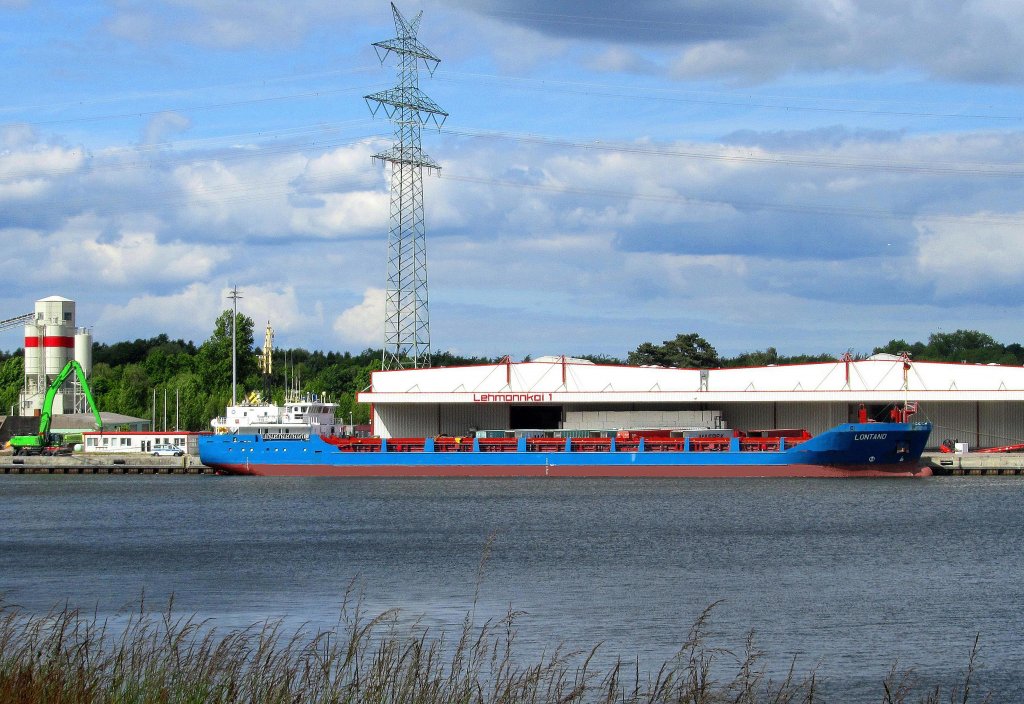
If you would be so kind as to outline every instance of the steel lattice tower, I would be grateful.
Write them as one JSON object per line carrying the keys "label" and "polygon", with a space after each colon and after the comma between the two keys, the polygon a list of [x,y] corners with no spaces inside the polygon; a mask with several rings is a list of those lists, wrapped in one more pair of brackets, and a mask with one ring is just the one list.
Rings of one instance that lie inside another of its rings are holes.
{"label": "steel lattice tower", "polygon": [[441,167],[421,150],[421,127],[431,122],[440,128],[448,114],[419,89],[419,61],[432,74],[441,60],[418,41],[417,36],[422,11],[411,21],[407,21],[392,2],[397,37],[373,44],[382,63],[391,52],[400,58],[397,87],[365,96],[374,116],[381,107],[395,126],[395,145],[373,157],[391,164],[390,190],[391,195],[385,311],[385,336],[382,369],[402,369],[404,358],[415,367],[430,367],[430,347],[426,247],[422,178],[423,168],[438,171]]}

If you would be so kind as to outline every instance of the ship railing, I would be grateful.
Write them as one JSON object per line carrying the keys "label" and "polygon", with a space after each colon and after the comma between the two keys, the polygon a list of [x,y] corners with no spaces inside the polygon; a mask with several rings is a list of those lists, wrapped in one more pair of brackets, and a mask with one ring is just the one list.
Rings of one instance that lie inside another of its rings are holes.
{"label": "ship railing", "polygon": [[757,452],[778,451],[780,448],[780,439],[777,437],[754,437],[752,438],[740,438],[740,450],[748,452]]}
{"label": "ship railing", "polygon": [[322,436],[324,441],[336,446],[340,451],[347,452],[379,452],[381,448],[381,438],[366,438],[336,437]]}
{"label": "ship railing", "polygon": [[517,451],[518,445],[518,438],[477,438],[477,444],[480,452],[513,452]]}
{"label": "ship railing", "polygon": [[[686,450],[686,438],[644,438],[644,450],[648,452],[682,452]],[[691,449],[694,449],[691,444]]]}
{"label": "ship railing", "polygon": [[769,452],[786,450],[794,446],[803,443],[811,437],[769,436],[767,437],[748,437],[740,438],[740,450],[751,452]]}
{"label": "ship railing", "polygon": [[571,438],[571,450],[575,452],[609,452],[611,449],[611,438]]}
{"label": "ship railing", "polygon": [[526,448],[528,452],[565,452],[567,443],[566,438],[533,437],[535,438],[526,438]]}
{"label": "ship railing", "polygon": [[[429,440],[424,438],[389,438],[386,442],[387,452],[517,452],[521,448],[528,452],[543,453],[572,451],[577,452],[724,452],[736,447],[743,452],[768,452],[784,450],[804,442],[808,438],[792,437],[752,437],[693,436],[680,438],[616,438],[613,443],[612,438],[553,438],[549,437],[513,438],[438,437]],[[381,452],[383,444],[381,438],[323,437],[324,440],[335,446],[342,452]]]}
{"label": "ship railing", "polygon": [[434,446],[435,452],[473,452],[473,438],[469,437],[439,437],[434,439]]}
{"label": "ship railing", "polygon": [[388,452],[423,452],[427,441],[423,438],[389,438],[387,441],[387,448]]}

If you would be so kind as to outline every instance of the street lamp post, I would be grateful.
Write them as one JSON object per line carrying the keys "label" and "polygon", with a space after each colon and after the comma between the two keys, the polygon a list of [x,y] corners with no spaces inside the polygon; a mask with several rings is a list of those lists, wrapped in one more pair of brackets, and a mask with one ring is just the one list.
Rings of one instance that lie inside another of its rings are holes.
{"label": "street lamp post", "polygon": [[237,301],[241,296],[236,285],[232,289],[228,296],[233,302],[232,331],[232,406],[237,406],[237,356],[236,352],[237,336]]}

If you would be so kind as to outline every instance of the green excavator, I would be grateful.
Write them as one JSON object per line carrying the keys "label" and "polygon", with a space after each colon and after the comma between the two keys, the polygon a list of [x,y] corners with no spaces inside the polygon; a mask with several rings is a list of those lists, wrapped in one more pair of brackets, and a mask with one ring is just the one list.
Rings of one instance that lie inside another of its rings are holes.
{"label": "green excavator", "polygon": [[71,359],[54,379],[47,391],[41,411],[38,433],[31,435],[13,436],[8,443],[16,455],[54,455],[67,453],[70,449],[61,445],[59,437],[50,433],[52,417],[52,407],[55,396],[65,381],[74,373],[80,382],[82,389],[96,420],[97,429],[102,430],[103,423],[89,388],[84,371],[77,361]]}

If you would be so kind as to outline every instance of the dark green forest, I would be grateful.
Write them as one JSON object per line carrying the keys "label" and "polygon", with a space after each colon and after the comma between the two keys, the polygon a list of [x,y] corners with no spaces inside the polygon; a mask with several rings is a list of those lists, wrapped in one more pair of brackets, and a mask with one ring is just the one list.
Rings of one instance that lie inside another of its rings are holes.
{"label": "dark green forest", "polygon": [[[182,429],[208,430],[210,419],[222,414],[231,397],[231,310],[224,311],[215,322],[211,336],[200,345],[165,335],[110,344],[94,343],[93,368],[89,382],[100,410],[150,419],[156,393],[157,415],[162,417],[164,393],[168,395],[172,418],[176,394]],[[253,320],[239,313],[236,319],[238,399],[255,390],[281,403],[287,387],[324,395],[338,404],[338,419],[364,423],[369,421],[369,406],[355,402],[356,393],[369,386],[371,372],[380,369],[381,349],[367,349],[359,353],[310,351],[299,348],[273,350],[273,373],[265,379],[257,363],[260,351],[255,342]],[[729,357],[721,356],[710,342],[696,333],[682,333],[659,344],[643,342],[623,359],[602,355],[573,355],[601,364],[654,365],[685,368],[741,367],[839,360],[841,354],[782,355],[773,347]],[[871,353],[909,353],[913,360],[1024,365],[1024,347],[1017,343],[1003,345],[986,333],[970,330],[933,333],[927,341],[909,342],[898,338],[873,349]],[[23,353],[21,349],[8,353],[0,352],[0,410],[15,406],[23,381]],[[501,357],[464,357],[437,351],[431,356],[435,367],[499,362]],[[855,359],[868,355],[851,353]]]}

